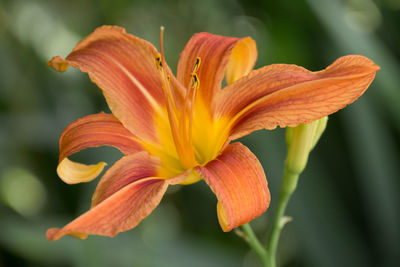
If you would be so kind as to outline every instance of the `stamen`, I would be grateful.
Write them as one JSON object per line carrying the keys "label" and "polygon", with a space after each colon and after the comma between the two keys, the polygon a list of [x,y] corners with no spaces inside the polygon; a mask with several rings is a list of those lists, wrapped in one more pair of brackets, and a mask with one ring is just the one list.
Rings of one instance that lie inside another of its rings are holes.
{"label": "stamen", "polygon": [[191,84],[189,88],[188,88],[186,92],[183,110],[182,114],[181,119],[180,131],[183,137],[184,147],[186,147],[189,153],[194,157],[194,148],[192,142],[192,128],[193,112],[193,108],[197,91],[197,89],[200,85],[200,81],[196,72],[199,70],[200,65],[201,61],[200,57],[197,57],[194,66],[193,71],[191,74]]}
{"label": "stamen", "polygon": [[[193,112],[193,108],[197,91],[197,89],[199,86],[199,80],[197,74],[194,74],[194,72],[192,77],[193,81],[191,89],[191,93],[188,97],[189,106],[188,107],[187,114],[189,122],[188,128],[187,131],[187,142],[190,144],[192,144],[192,130]],[[192,145],[192,149],[193,151],[193,147]],[[194,153],[194,152],[195,151],[191,152]]]}
{"label": "stamen", "polygon": [[[163,66],[163,61],[165,61],[164,55],[163,42],[163,37],[164,27],[160,27],[160,47],[161,55],[156,56],[156,63],[157,69],[161,72],[162,82],[162,87],[165,98],[168,117],[172,135],[175,145],[177,153],[181,162],[182,166],[187,169],[191,168],[197,165],[194,155],[193,150],[193,146],[187,142],[187,134],[184,133],[187,131],[182,131],[182,126],[185,127],[185,119],[179,125],[178,114],[179,114],[175,104],[175,100],[170,87],[170,81],[171,77],[168,75],[166,70]],[[183,110],[183,116],[185,113]]]}

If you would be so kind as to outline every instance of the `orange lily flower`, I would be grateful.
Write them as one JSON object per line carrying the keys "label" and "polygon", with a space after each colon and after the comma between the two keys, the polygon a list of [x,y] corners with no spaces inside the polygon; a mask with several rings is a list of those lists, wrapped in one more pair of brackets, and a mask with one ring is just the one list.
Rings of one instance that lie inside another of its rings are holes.
{"label": "orange lily flower", "polygon": [[[340,58],[324,70],[313,73],[299,66],[279,64],[267,66],[252,71],[257,55],[255,41],[250,38],[233,38],[204,33],[194,34],[181,53],[176,78],[165,61],[161,45],[161,53],[150,43],[137,37],[127,34],[123,28],[104,25],[81,41],[65,59],[56,56],[47,63],[59,71],[65,71],[69,65],[88,73],[91,80],[100,87],[113,114],[100,113],[84,117],[70,124],[60,137],[60,155],[57,173],[64,182],[71,184],[91,181],[99,175],[106,164],[102,162],[94,165],[86,165],[69,160],[68,156],[88,147],[95,147],[103,145],[114,146],[124,153],[123,157],[107,170],[98,184],[93,196],[91,209],[62,228],[49,229],[46,236],[50,240],[56,240],[65,235],[86,238],[88,234],[112,236],[134,227],[158,205],[168,186],[175,184],[190,184],[203,179],[215,194],[218,200],[217,209],[218,219],[223,231],[229,231],[261,215],[269,206],[270,196],[264,171],[258,160],[245,146],[238,142],[229,144],[234,140],[259,129],[271,129],[307,123],[333,113],[356,100],[370,85],[379,67],[363,56],[347,56]],[[224,76],[228,85],[220,90]]]}

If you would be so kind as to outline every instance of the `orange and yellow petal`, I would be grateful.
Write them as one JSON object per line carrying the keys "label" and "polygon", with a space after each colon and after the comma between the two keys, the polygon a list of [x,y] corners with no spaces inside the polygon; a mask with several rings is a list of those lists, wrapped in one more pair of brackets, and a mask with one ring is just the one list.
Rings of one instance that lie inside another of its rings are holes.
{"label": "orange and yellow petal", "polygon": [[[221,83],[228,65],[227,75],[230,81],[239,75],[243,75],[251,69],[255,62],[256,57],[255,42],[249,37],[240,39],[231,37],[226,37],[215,35],[208,33],[198,33],[193,36],[186,45],[180,56],[177,73],[177,78],[185,88],[190,88],[192,81],[191,73],[196,72],[200,82],[198,92],[201,99],[206,103],[211,103],[213,97],[221,87]],[[196,67],[197,58],[200,58],[200,64]],[[247,58],[241,57],[245,55],[250,55]]]}
{"label": "orange and yellow petal", "polygon": [[104,168],[107,164],[104,162],[100,162],[96,164],[89,164],[89,165],[76,162],[72,161],[65,157],[57,166],[57,173],[62,181],[68,184],[74,184],[86,182],[90,182],[91,181],[100,175]]}
{"label": "orange and yellow petal", "polygon": [[186,45],[181,54],[178,65],[177,78],[182,83],[185,88],[191,88],[193,81],[193,74],[197,76],[196,96],[193,103],[192,135],[195,157],[197,162],[202,165],[211,160],[217,155],[229,135],[220,131],[225,127],[225,123],[218,123],[214,118],[214,106],[213,99],[219,92],[224,75],[229,84],[249,72],[253,67],[257,57],[257,53],[255,41],[249,37],[241,38],[226,37],[205,33],[198,33],[193,36]]}
{"label": "orange and yellow petal", "polygon": [[71,123],[63,132],[60,137],[59,143],[60,149],[60,160],[88,147],[96,147],[105,145],[117,147],[123,154],[130,154],[144,149],[136,136],[126,129],[114,115],[101,112],[101,113],[86,116]]}
{"label": "orange and yellow petal", "polygon": [[293,127],[301,123],[308,123],[335,112],[359,98],[372,82],[379,67],[366,57],[353,55],[341,57],[323,71],[311,72],[299,66],[279,64],[267,66],[252,72],[224,89],[218,98],[216,110],[216,117],[229,122],[226,127],[230,132],[231,139],[239,138],[261,128],[272,129],[278,126],[283,127],[289,126]]}
{"label": "orange and yellow petal", "polygon": [[68,65],[78,68],[82,71],[88,73],[92,81],[101,88],[112,112],[125,127],[135,135],[146,141],[157,143],[158,138],[155,121],[155,116],[161,116],[167,118],[165,112],[165,100],[162,89],[162,78],[156,66],[156,59],[159,55],[155,47],[146,41],[126,33],[124,29],[116,26],[101,26],[91,34],[81,41],[65,59],[58,56],[49,61],[49,65],[61,71],[65,71]]}
{"label": "orange and yellow petal", "polygon": [[157,171],[160,165],[160,161],[158,158],[150,156],[145,150],[137,153],[125,156],[119,160],[108,170],[100,180],[92,197],[92,207],[97,205],[124,187],[138,180],[148,177],[154,177],[157,175]]}
{"label": "orange and yellow petal", "polygon": [[71,184],[90,181],[97,177],[102,171],[106,164],[102,162],[92,165],[87,165],[71,161],[67,157],[74,153],[78,152],[83,149],[90,147],[96,147],[106,145],[115,147],[125,154],[129,154],[144,150],[142,146],[134,135],[127,130],[112,114],[99,113],[84,117],[75,121],[68,126],[61,135],[59,142],[60,153],[59,164],[57,168],[57,172],[60,178],[65,182]]}
{"label": "orange and yellow petal", "polygon": [[251,37],[247,37],[239,40],[235,47],[232,51],[230,59],[226,67],[225,76],[227,83],[230,84],[234,82],[240,78],[246,75],[252,70],[257,59],[257,52],[256,43]]}
{"label": "orange and yellow petal", "polygon": [[54,241],[66,235],[71,235],[82,239],[86,238],[89,234],[108,236],[114,236],[120,232],[134,228],[143,219],[149,215],[159,203],[167,188],[167,184],[164,179],[154,178],[148,178],[139,180],[124,187],[93,208],[62,228],[52,228],[47,231],[47,240]]}
{"label": "orange and yellow petal", "polygon": [[204,166],[198,166],[196,169],[216,195],[218,199],[217,210],[219,222],[223,231],[227,232],[235,228],[248,222],[264,213],[269,206],[270,200],[270,196],[265,175],[262,167],[255,155],[251,153],[249,149],[240,143],[234,143],[226,147],[222,154],[215,159]]}

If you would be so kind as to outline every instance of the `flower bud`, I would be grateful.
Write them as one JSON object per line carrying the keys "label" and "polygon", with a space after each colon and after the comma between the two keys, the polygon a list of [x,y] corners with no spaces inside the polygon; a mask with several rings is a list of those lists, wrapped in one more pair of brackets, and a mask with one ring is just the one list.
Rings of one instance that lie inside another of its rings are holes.
{"label": "flower bud", "polygon": [[320,119],[307,124],[301,124],[296,127],[288,128],[287,131],[286,141],[288,145],[288,153],[286,161],[286,166],[287,170],[291,172],[296,174],[300,174],[304,169],[307,163],[308,157],[310,152],[316,144],[324,131],[326,127],[327,123],[327,116]]}

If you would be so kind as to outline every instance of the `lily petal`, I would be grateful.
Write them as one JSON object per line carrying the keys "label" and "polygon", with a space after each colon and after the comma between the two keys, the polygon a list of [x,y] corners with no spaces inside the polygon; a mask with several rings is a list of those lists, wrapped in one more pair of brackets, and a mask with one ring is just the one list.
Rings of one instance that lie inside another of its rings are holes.
{"label": "lily petal", "polygon": [[102,178],[99,182],[92,198],[92,207],[97,205],[124,187],[138,180],[148,177],[155,177],[157,174],[157,170],[160,165],[160,161],[158,158],[150,156],[145,150],[137,153],[125,156],[118,160]]}
{"label": "lily petal", "polygon": [[270,201],[270,196],[265,175],[262,167],[255,155],[251,153],[249,149],[240,143],[236,143],[228,145],[221,155],[216,159],[203,166],[196,167],[197,170],[216,195],[218,199],[217,209],[219,222],[223,231],[227,232],[237,227],[250,221],[265,212],[269,205]]}
{"label": "lily petal", "polygon": [[[158,138],[156,129],[155,116],[165,116],[165,104],[160,73],[156,66],[156,59],[159,55],[155,47],[146,41],[128,34],[122,28],[114,26],[102,26],[97,29],[78,44],[65,60],[58,56],[49,61],[49,65],[60,71],[65,71],[68,65],[78,68],[82,71],[88,73],[92,81],[101,88],[112,112],[127,129],[140,138],[150,142],[157,142]],[[165,62],[163,67],[167,68]]]}
{"label": "lily petal", "polygon": [[56,240],[65,235],[72,235],[81,238],[86,238],[88,234],[95,234],[100,235],[113,236],[120,232],[128,230],[134,227],[144,218],[148,216],[159,203],[167,188],[168,184],[167,180],[160,178],[148,176],[154,174],[159,163],[146,152],[140,152],[136,154],[125,156],[118,161],[107,171],[99,184],[93,197],[92,208],[88,211],[61,229],[55,228],[47,230],[47,240]]}
{"label": "lily petal", "polygon": [[248,37],[247,38],[243,38],[238,41],[235,47],[232,51],[230,59],[226,67],[225,77],[228,84],[230,84],[242,77],[248,74],[253,68],[257,58],[257,51],[256,42],[252,38]]}
{"label": "lily petal", "polygon": [[122,153],[129,154],[143,150],[143,148],[135,136],[128,131],[112,114],[99,113],[99,114],[90,115],[77,120],[69,125],[64,131],[61,136],[59,142],[60,151],[59,164],[57,168],[57,172],[60,178],[66,183],[71,184],[90,181],[97,177],[101,172],[106,164],[103,161],[95,165],[86,165],[70,161],[67,157],[74,153],[86,148],[107,145],[117,147]]}
{"label": "lily petal", "polygon": [[379,67],[370,60],[362,56],[346,56],[340,58],[324,70],[316,72],[312,72],[298,66],[281,64],[271,65],[254,71],[224,89],[218,98],[216,110],[216,117],[223,118],[230,122],[229,126],[231,139],[236,139],[262,128],[273,129],[278,126],[283,127],[289,126],[293,127],[301,123],[308,123],[335,112],[356,100],[368,87],[374,78]]}
{"label": "lily petal", "polygon": [[92,234],[108,236],[112,237],[119,233],[133,228],[143,219],[149,215],[159,203],[167,188],[167,184],[164,179],[154,178],[148,178],[139,180],[124,187],[108,198],[61,229],[56,228],[52,228],[47,231],[47,240],[54,241],[66,235],[71,235],[82,239],[86,238],[88,234]]}
{"label": "lily petal", "polygon": [[144,149],[136,136],[129,132],[118,120],[115,116],[101,112],[101,113],[86,116],[75,121],[68,126],[61,135],[59,140],[60,152],[60,161],[64,158],[85,148],[90,147],[94,147],[106,145],[113,146],[119,149],[123,154],[130,154]]}
{"label": "lily petal", "polygon": [[89,182],[98,177],[104,168],[107,164],[104,162],[100,162],[96,164],[92,165],[88,165],[72,161],[65,157],[57,166],[57,173],[61,180],[68,184],[75,184],[85,182]]}
{"label": "lily petal", "polygon": [[211,103],[213,97],[220,88],[223,77],[227,67],[227,80],[230,82],[242,75],[247,74],[253,67],[257,56],[255,46],[255,42],[249,37],[239,39],[237,38],[220,36],[207,33],[198,33],[193,36],[186,45],[180,56],[177,72],[177,77],[186,89],[191,86],[191,75],[195,70],[196,58],[200,57],[200,63],[199,68],[195,71],[198,77],[200,81],[199,94],[205,103]]}

